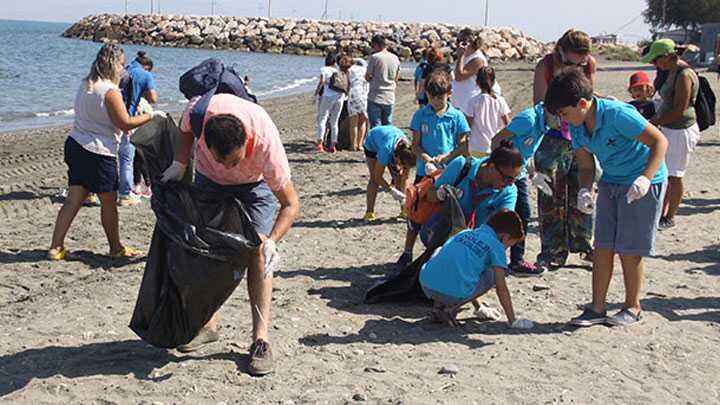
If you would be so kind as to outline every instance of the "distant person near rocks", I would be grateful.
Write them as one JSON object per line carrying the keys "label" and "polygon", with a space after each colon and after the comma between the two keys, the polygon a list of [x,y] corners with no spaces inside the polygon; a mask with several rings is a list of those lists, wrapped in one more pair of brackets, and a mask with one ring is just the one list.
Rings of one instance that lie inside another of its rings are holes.
{"label": "distant person near rocks", "polygon": [[68,231],[75,217],[89,193],[96,193],[101,201],[101,220],[109,245],[109,256],[114,258],[139,256],[139,252],[122,244],[120,240],[117,204],[118,179],[117,156],[121,134],[143,125],[151,120],[154,115],[165,115],[161,112],[129,116],[118,86],[125,61],[124,51],[115,44],[106,44],[99,51],[87,77],[83,80],[77,92],[74,103],[75,116],[73,126],[64,146],[64,159],[68,167],[68,193],[64,203],[57,216],[48,256],[49,260],[63,260],[68,252],[64,242]]}
{"label": "distant person near rocks", "polygon": [[392,117],[395,101],[395,91],[399,77],[400,69],[400,62],[398,57],[386,49],[386,43],[385,38],[381,35],[376,35],[371,38],[372,55],[369,59],[367,68],[366,79],[369,83],[368,106],[368,116],[371,128],[382,125],[392,125]]}
{"label": "distant person near rocks", "polygon": [[438,69],[445,70],[448,74],[452,74],[452,67],[448,64],[444,62],[445,56],[442,50],[437,47],[432,47],[426,52],[427,58],[426,63],[422,63],[418,66],[421,68],[418,76],[418,80],[415,87],[416,98],[420,106],[424,106],[428,104],[428,99],[425,90],[425,86],[427,79],[432,72]]}
{"label": "distant person near rocks", "polygon": [[365,60],[357,58],[349,71],[350,89],[348,95],[347,109],[350,120],[350,144],[351,150],[356,151],[360,149],[364,141],[367,131],[368,124],[367,111],[369,84],[365,78],[367,70],[367,64]]}
{"label": "distant person near rocks", "polygon": [[317,127],[318,142],[316,148],[318,152],[325,152],[324,143],[329,125],[331,137],[336,144],[339,129],[338,126],[339,118],[346,95],[330,86],[331,80],[339,71],[337,66],[338,58],[337,54],[331,53],[326,56],[325,61],[325,66],[321,68],[320,78],[314,95],[319,98],[318,106]]}
{"label": "distant person near rocks", "polygon": [[[481,67],[488,66],[488,61],[482,50],[483,46],[483,40],[477,32],[469,28],[464,28],[457,34],[456,59],[455,66],[453,72],[454,78],[452,84],[452,92],[451,101],[453,106],[461,110],[465,110],[470,99],[482,91],[476,83],[476,76]],[[495,85],[494,92],[498,95],[502,95],[499,87]]]}

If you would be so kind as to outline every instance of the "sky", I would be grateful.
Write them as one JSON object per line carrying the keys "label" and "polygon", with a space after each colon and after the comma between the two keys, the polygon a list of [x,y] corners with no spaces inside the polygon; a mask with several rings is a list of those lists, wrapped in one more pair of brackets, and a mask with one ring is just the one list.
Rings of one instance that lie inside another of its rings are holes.
{"label": "sky", "polygon": [[[328,8],[327,16],[331,19],[419,22],[442,22],[463,25],[483,25],[485,21],[485,2],[489,5],[488,26],[513,26],[542,41],[554,41],[567,29],[573,27],[594,35],[616,31],[624,42],[634,42],[650,36],[649,28],[640,14],[646,6],[646,0],[478,0],[446,0],[442,1],[408,0],[359,0],[349,1],[327,0]],[[326,0],[153,0],[162,14],[177,14],[210,15],[213,9],[217,15],[255,16],[259,15],[268,16],[268,2],[274,17],[294,17],[319,18],[323,16]],[[0,19],[73,22],[88,14],[105,13],[124,13],[126,0],[33,0],[27,1],[1,0]],[[151,0],[127,0],[128,13],[149,13]]]}

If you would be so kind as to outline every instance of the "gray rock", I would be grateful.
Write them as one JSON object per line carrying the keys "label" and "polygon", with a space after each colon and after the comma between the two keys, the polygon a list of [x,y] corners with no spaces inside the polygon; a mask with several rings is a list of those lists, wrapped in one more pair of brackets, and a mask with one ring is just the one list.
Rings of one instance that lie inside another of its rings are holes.
{"label": "gray rock", "polygon": [[459,369],[457,366],[453,365],[447,365],[449,366],[444,366],[439,370],[438,374],[443,374],[454,375],[459,373]]}

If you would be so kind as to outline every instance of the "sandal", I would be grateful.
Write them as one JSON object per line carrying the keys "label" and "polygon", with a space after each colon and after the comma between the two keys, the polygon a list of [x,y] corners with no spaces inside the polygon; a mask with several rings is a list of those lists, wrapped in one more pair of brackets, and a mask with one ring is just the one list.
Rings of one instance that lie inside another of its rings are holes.
{"label": "sandal", "polygon": [[59,261],[64,260],[68,252],[66,248],[64,247],[60,247],[62,248],[53,248],[49,250],[47,254],[47,258],[52,261]]}
{"label": "sandal", "polygon": [[521,275],[539,275],[545,272],[545,267],[537,266],[524,260],[519,263],[510,264],[509,268],[514,274]]}
{"label": "sandal", "polygon": [[123,246],[121,250],[117,252],[110,252],[108,255],[109,257],[114,259],[125,258],[133,258],[138,256],[141,254],[140,251],[136,250],[136,249],[125,246]]}

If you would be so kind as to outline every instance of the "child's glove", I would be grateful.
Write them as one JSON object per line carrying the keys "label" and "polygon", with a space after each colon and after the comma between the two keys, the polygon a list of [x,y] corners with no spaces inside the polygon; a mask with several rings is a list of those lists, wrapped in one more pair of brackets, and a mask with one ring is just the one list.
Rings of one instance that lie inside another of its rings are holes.
{"label": "child's glove", "polygon": [[183,176],[185,172],[187,165],[181,163],[177,161],[173,161],[171,165],[164,171],[161,177],[161,182],[164,183],[171,180],[175,181],[179,181]]}
{"label": "child's glove", "polygon": [[276,244],[274,240],[269,238],[264,241],[262,246],[262,250],[264,258],[264,277],[271,275],[276,269],[280,261],[280,256],[277,250]]}
{"label": "child's glove", "polygon": [[539,189],[540,191],[549,196],[553,195],[552,189],[550,185],[552,181],[549,176],[548,176],[543,173],[537,172],[534,177],[532,177],[531,181],[533,185]]}
{"label": "child's glove", "polygon": [[627,203],[630,204],[634,201],[643,198],[648,192],[651,184],[651,180],[644,176],[639,176],[633,183],[630,187],[626,195]]}
{"label": "child's glove", "polygon": [[393,187],[390,189],[390,193],[394,199],[402,204],[404,203],[405,199],[405,194],[399,190]]}
{"label": "child's glove", "polygon": [[586,188],[582,188],[578,193],[577,200],[577,209],[584,214],[592,214],[594,209],[594,200],[592,195],[590,191]]}
{"label": "child's glove", "polygon": [[425,167],[424,165],[426,175],[429,175],[435,172],[439,168],[432,162],[426,162]]}
{"label": "child's glove", "polygon": [[513,329],[530,329],[534,327],[534,323],[532,321],[525,319],[515,319],[509,326]]}

